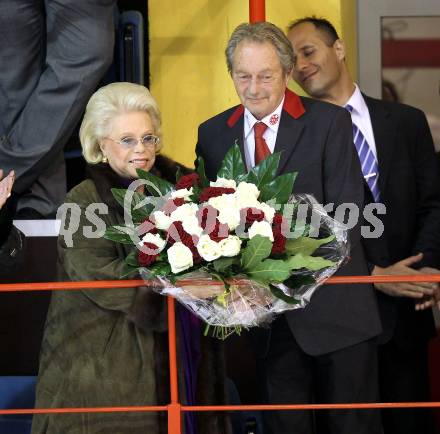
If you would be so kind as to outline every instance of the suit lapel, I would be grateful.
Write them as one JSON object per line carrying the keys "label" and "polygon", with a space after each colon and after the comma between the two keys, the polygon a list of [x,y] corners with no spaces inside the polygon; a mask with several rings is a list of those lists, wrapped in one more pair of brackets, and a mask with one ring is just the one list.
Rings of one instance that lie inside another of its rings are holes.
{"label": "suit lapel", "polygon": [[305,109],[299,96],[287,89],[278,131],[275,146],[274,152],[281,152],[281,158],[278,170],[278,174],[281,174],[285,168],[302,134],[305,127],[302,116],[305,112]]}
{"label": "suit lapel", "polygon": [[381,104],[376,104],[374,99],[368,97],[363,95],[368,108],[371,120],[376,147],[379,169],[379,183],[380,191],[384,192],[389,171],[393,156],[396,140],[396,135],[397,127],[389,111]]}
{"label": "suit lapel", "polygon": [[281,118],[276,140],[274,152],[281,152],[281,158],[278,170],[278,174],[282,173],[290,158],[305,128],[301,119],[294,119],[287,113],[283,111]]}
{"label": "suit lapel", "polygon": [[237,142],[239,146],[241,153],[242,159],[246,167],[246,161],[244,145],[244,107],[240,104],[233,112],[227,121],[228,128],[224,130],[225,134],[223,143],[228,149],[232,146]]}

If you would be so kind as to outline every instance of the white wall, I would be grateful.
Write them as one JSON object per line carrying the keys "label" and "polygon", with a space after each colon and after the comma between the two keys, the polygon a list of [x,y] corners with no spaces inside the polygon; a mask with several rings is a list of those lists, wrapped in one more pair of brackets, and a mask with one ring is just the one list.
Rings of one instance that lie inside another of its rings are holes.
{"label": "white wall", "polygon": [[364,92],[372,96],[377,97],[381,97],[381,18],[392,16],[440,16],[440,0],[357,0],[358,47],[358,72],[359,82]]}

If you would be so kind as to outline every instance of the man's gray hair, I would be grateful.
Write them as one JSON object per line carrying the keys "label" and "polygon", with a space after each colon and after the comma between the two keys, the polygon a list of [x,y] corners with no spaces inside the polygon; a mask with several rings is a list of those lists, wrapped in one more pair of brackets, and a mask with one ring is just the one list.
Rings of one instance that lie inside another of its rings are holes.
{"label": "man's gray hair", "polygon": [[232,74],[233,64],[233,57],[235,50],[240,43],[244,41],[260,43],[270,43],[275,49],[285,74],[290,74],[294,63],[294,54],[290,42],[282,30],[270,22],[260,22],[256,23],[242,23],[234,30],[229,40],[225,51],[228,70]]}

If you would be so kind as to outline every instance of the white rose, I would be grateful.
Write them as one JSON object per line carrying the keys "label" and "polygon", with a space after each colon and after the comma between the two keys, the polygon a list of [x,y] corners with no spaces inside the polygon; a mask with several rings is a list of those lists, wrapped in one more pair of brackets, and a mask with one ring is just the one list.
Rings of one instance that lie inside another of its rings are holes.
{"label": "white rose", "polygon": [[190,197],[193,193],[193,189],[192,187],[189,189],[181,189],[171,192],[171,198],[173,199],[178,198],[182,198],[186,201],[190,201]]}
{"label": "white rose", "polygon": [[241,210],[242,209],[248,207],[256,207],[259,203],[257,199],[260,193],[258,189],[254,184],[244,182],[240,182],[238,186],[236,192],[236,196],[237,204]]}
{"label": "white rose", "polygon": [[257,207],[258,203],[259,203],[258,200],[251,196],[247,196],[243,194],[239,194],[241,195],[237,195],[237,206],[241,209],[253,207]]}
{"label": "white rose", "polygon": [[268,237],[271,241],[274,241],[273,233],[271,225],[266,221],[263,221],[259,222],[255,221],[249,229],[248,234],[250,239],[257,235],[260,235],[264,237]]}
{"label": "white rose", "polygon": [[238,255],[240,251],[242,240],[241,242],[240,238],[234,235],[229,235],[228,238],[221,240],[219,243],[221,254],[223,256],[228,257],[232,257]]}
{"label": "white rose", "polygon": [[160,211],[156,211],[151,214],[155,224],[156,228],[162,230],[168,230],[169,226],[171,225],[172,221],[169,216],[167,216],[164,212]]}
{"label": "white rose", "polygon": [[167,251],[167,255],[169,263],[170,263],[172,272],[176,274],[189,268],[193,266],[193,256],[191,250],[181,242],[175,242]]}
{"label": "white rose", "polygon": [[215,182],[210,181],[210,186],[213,187],[233,188],[235,189],[236,187],[236,182],[233,180],[228,179],[220,177],[218,177]]}
{"label": "white rose", "polygon": [[221,253],[219,243],[214,241],[207,235],[202,235],[199,240],[196,247],[201,257],[205,260],[209,262],[214,260],[220,257]]}
{"label": "white rose", "polygon": [[236,202],[235,193],[230,193],[232,194],[223,194],[223,195],[211,198],[208,200],[208,204],[216,209],[220,211],[225,208],[232,206],[236,207],[235,206]]}
{"label": "white rose", "polygon": [[188,203],[180,206],[170,214],[170,218],[172,222],[177,221],[181,221],[185,220],[185,218],[192,216],[196,216],[197,210],[198,212],[198,207],[196,204],[192,203]]}
{"label": "white rose", "polygon": [[258,203],[255,207],[260,210],[264,212],[265,218],[269,223],[272,223],[276,210],[269,205],[263,202],[262,203]]}
{"label": "white rose", "polygon": [[230,230],[234,230],[240,223],[240,213],[239,209],[235,207],[230,205],[230,206],[222,208],[219,213],[218,220],[221,222],[219,223],[223,223],[227,224]]}
{"label": "white rose", "polygon": [[138,245],[143,246],[144,242],[155,244],[158,248],[159,252],[162,251],[166,244],[166,241],[158,234],[146,233]]}
{"label": "white rose", "polygon": [[183,229],[189,234],[192,235],[197,235],[199,238],[203,231],[199,224],[198,218],[194,216],[187,216],[182,222]]}
{"label": "white rose", "polygon": [[240,182],[237,187],[237,192],[240,193],[245,194],[249,196],[253,196],[256,200],[257,199],[260,193],[260,192],[255,184],[251,183],[244,182]]}

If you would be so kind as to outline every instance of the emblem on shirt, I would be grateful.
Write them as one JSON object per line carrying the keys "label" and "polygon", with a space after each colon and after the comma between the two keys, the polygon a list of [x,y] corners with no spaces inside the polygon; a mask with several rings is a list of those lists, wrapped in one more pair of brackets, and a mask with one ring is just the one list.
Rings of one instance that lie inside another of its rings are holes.
{"label": "emblem on shirt", "polygon": [[277,124],[279,120],[279,116],[278,114],[274,114],[270,117],[269,122],[272,126],[273,125]]}

